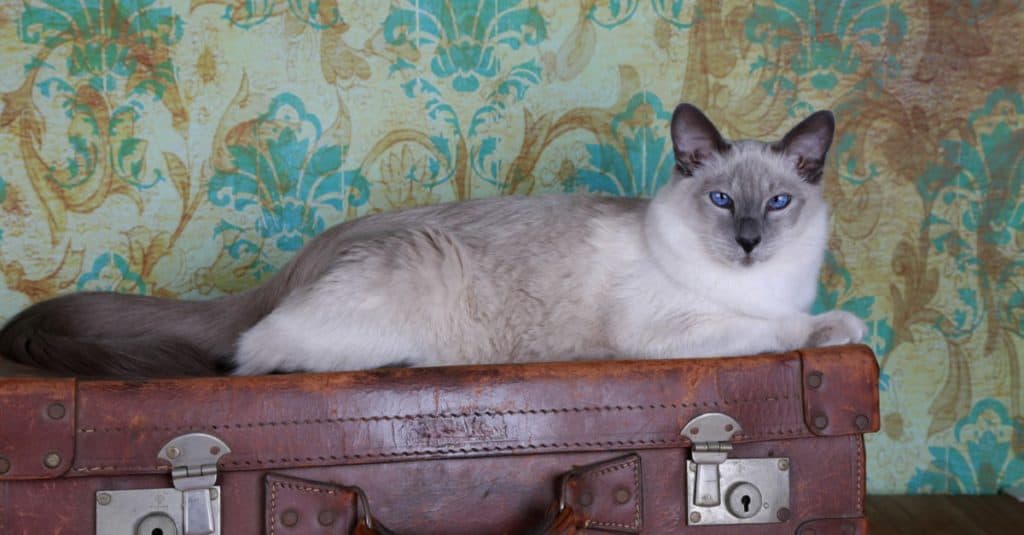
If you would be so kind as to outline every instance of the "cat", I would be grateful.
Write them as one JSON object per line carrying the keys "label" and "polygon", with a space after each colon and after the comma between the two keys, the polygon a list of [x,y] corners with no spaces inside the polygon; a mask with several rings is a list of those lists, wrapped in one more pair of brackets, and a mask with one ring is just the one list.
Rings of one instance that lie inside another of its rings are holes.
{"label": "cat", "polygon": [[845,310],[810,316],[828,233],[828,208],[822,193],[823,169],[836,124],[830,111],[813,112],[776,142],[728,141],[697,107],[683,102],[673,111],[670,127],[676,165],[669,180],[652,199],[567,195],[507,197],[451,203],[367,216],[332,227],[311,241],[264,286],[211,301],[184,301],[103,293],[71,294],[33,305],[12,319],[0,333],[0,354],[21,362],[79,375],[160,376],[354,370],[398,365],[415,366],[601,358],[710,357],[786,351],[796,348],[860,342],[866,333],[865,323]]}

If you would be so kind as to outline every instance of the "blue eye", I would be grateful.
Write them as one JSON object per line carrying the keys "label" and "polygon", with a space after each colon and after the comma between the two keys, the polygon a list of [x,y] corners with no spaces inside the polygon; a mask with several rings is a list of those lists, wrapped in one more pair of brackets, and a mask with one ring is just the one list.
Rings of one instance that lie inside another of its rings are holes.
{"label": "blue eye", "polygon": [[770,198],[767,203],[769,210],[781,210],[787,207],[790,203],[792,199],[789,194],[780,194]]}
{"label": "blue eye", "polygon": [[709,193],[709,197],[712,203],[716,206],[722,208],[731,208],[733,205],[733,201],[730,196],[722,192],[718,191],[713,191]]}

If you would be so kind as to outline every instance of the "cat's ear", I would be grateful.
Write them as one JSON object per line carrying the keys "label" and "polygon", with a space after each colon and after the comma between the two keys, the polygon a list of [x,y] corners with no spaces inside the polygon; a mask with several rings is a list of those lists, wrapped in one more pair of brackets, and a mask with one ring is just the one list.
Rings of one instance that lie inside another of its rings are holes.
{"label": "cat's ear", "polygon": [[671,132],[676,162],[683,175],[688,176],[692,175],[693,171],[710,158],[728,151],[730,146],[721,135],[714,125],[697,107],[686,102],[676,107],[671,120]]}
{"label": "cat's ear", "polygon": [[804,180],[813,184],[818,183],[821,178],[827,153],[832,142],[835,128],[835,120],[833,115],[830,111],[824,110],[813,113],[789,131],[782,140],[774,144],[773,149],[786,155]]}

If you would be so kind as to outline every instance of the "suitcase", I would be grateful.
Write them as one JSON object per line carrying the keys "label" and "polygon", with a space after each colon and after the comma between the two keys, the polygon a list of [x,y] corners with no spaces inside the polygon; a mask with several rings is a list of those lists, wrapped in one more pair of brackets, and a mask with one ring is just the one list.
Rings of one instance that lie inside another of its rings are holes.
{"label": "suitcase", "polygon": [[381,370],[345,373],[123,381],[9,375],[0,379],[0,532],[4,534],[351,534],[507,534],[638,533],[651,534],[798,533],[806,535],[866,533],[864,433],[879,429],[876,359],[868,347],[858,345],[802,350],[783,354],[711,359],[583,362]]}

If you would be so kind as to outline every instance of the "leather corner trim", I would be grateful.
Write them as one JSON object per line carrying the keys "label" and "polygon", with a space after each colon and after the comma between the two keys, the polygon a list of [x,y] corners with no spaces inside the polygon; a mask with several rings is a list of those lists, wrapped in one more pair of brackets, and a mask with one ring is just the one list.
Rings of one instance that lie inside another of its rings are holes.
{"label": "leather corner trim", "polygon": [[46,379],[13,378],[0,381],[0,405],[3,409],[4,420],[0,430],[0,480],[54,479],[65,474],[73,464],[75,451],[76,398],[77,382],[74,378],[50,378]]}
{"label": "leather corner trim", "polygon": [[817,519],[805,522],[798,527],[797,531],[797,535],[867,535],[868,531],[867,519],[864,517],[856,517],[854,518],[839,518]]}
{"label": "leather corner trim", "polygon": [[643,479],[640,456],[634,453],[598,463],[576,468],[567,474],[563,483],[565,501],[582,521],[583,527],[587,530],[637,534],[642,532],[643,524]]}
{"label": "leather corner trim", "polygon": [[803,404],[805,425],[813,434],[821,436],[834,436],[877,432],[880,427],[878,380],[879,372],[876,357],[871,349],[862,344],[801,350]]}

